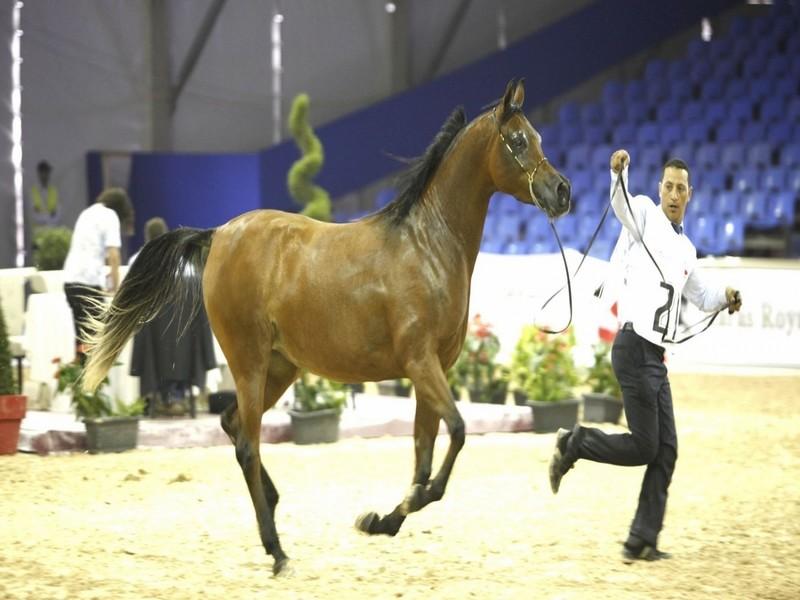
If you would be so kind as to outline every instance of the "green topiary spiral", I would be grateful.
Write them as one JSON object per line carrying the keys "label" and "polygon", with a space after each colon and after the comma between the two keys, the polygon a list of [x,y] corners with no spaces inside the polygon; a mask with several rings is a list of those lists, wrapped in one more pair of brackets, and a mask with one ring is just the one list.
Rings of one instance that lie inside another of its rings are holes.
{"label": "green topiary spiral", "polygon": [[12,372],[11,361],[12,357],[10,352],[9,341],[7,335],[7,330],[1,303],[0,304],[0,395],[12,395],[16,393],[16,389]]}
{"label": "green topiary spiral", "polygon": [[288,123],[289,130],[296,143],[303,155],[290,169],[287,178],[288,189],[295,201],[304,206],[302,213],[317,220],[326,221],[331,221],[331,202],[328,193],[322,188],[314,184],[312,180],[319,172],[324,162],[324,153],[321,143],[308,122],[309,97],[305,94],[299,94],[293,101]]}

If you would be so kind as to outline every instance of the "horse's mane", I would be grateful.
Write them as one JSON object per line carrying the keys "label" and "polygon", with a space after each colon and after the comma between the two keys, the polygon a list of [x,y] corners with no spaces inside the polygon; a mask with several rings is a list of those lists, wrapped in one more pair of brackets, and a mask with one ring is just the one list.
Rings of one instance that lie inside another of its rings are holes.
{"label": "horse's mane", "polygon": [[403,221],[420,198],[425,188],[433,176],[443,157],[457,135],[466,126],[466,115],[463,106],[458,106],[447,119],[424,154],[416,158],[408,160],[409,166],[407,170],[397,178],[398,195],[393,200],[376,214],[383,217],[393,224],[397,224]]}

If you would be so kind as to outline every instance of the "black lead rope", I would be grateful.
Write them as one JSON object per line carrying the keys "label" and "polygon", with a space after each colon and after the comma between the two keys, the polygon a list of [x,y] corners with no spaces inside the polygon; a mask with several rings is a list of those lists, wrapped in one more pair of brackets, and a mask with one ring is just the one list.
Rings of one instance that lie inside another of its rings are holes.
{"label": "black lead rope", "polygon": [[[621,170],[618,176],[616,185],[621,186],[626,203],[629,212],[638,236],[645,250],[658,271],[663,283],[667,284],[661,269],[647,246],[636,222],[622,175]],[[708,321],[704,328],[679,340],[661,340],[666,343],[681,344],[709,329],[719,314],[724,310],[730,307],[730,303],[726,303],[725,305],[712,314],[702,319],[696,323],[686,328],[686,332],[690,330],[706,321]],[[668,327],[671,307],[667,312],[667,325]]]}

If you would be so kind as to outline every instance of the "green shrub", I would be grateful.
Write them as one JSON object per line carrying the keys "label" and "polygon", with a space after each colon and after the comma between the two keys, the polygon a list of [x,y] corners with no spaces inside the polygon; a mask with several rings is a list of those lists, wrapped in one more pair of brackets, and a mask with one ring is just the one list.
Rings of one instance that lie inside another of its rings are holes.
{"label": "green shrub", "polygon": [[0,303],[0,395],[13,395],[17,393],[17,388],[14,381],[13,372],[11,362],[12,358],[11,355],[7,329],[1,302]]}
{"label": "green shrub", "polygon": [[34,266],[40,270],[59,270],[63,269],[64,263],[69,250],[71,240],[72,232],[68,227],[40,227],[35,232],[33,238],[33,258]]}
{"label": "green shrub", "polygon": [[347,398],[347,387],[343,384],[312,375],[305,370],[300,379],[295,382],[294,387],[295,399],[292,408],[298,412],[308,412],[329,409],[334,409],[341,411],[346,404]]}
{"label": "green shrub", "polygon": [[621,398],[621,389],[614,373],[612,364],[610,358],[611,345],[601,342],[594,346],[594,364],[588,371],[586,379],[586,384],[590,386],[591,393],[610,395],[616,398]]}

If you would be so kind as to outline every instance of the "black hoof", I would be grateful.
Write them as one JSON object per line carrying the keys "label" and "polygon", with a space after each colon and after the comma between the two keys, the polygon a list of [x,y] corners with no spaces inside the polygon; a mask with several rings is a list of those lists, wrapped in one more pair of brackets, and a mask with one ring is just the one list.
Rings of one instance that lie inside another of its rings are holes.
{"label": "black hoof", "polygon": [[379,521],[379,516],[374,512],[368,512],[361,515],[356,519],[355,528],[364,533],[371,534],[377,533],[376,525]]}
{"label": "black hoof", "polygon": [[273,576],[287,576],[291,575],[293,571],[290,564],[289,558],[287,557],[281,559],[274,562],[273,569]]}

